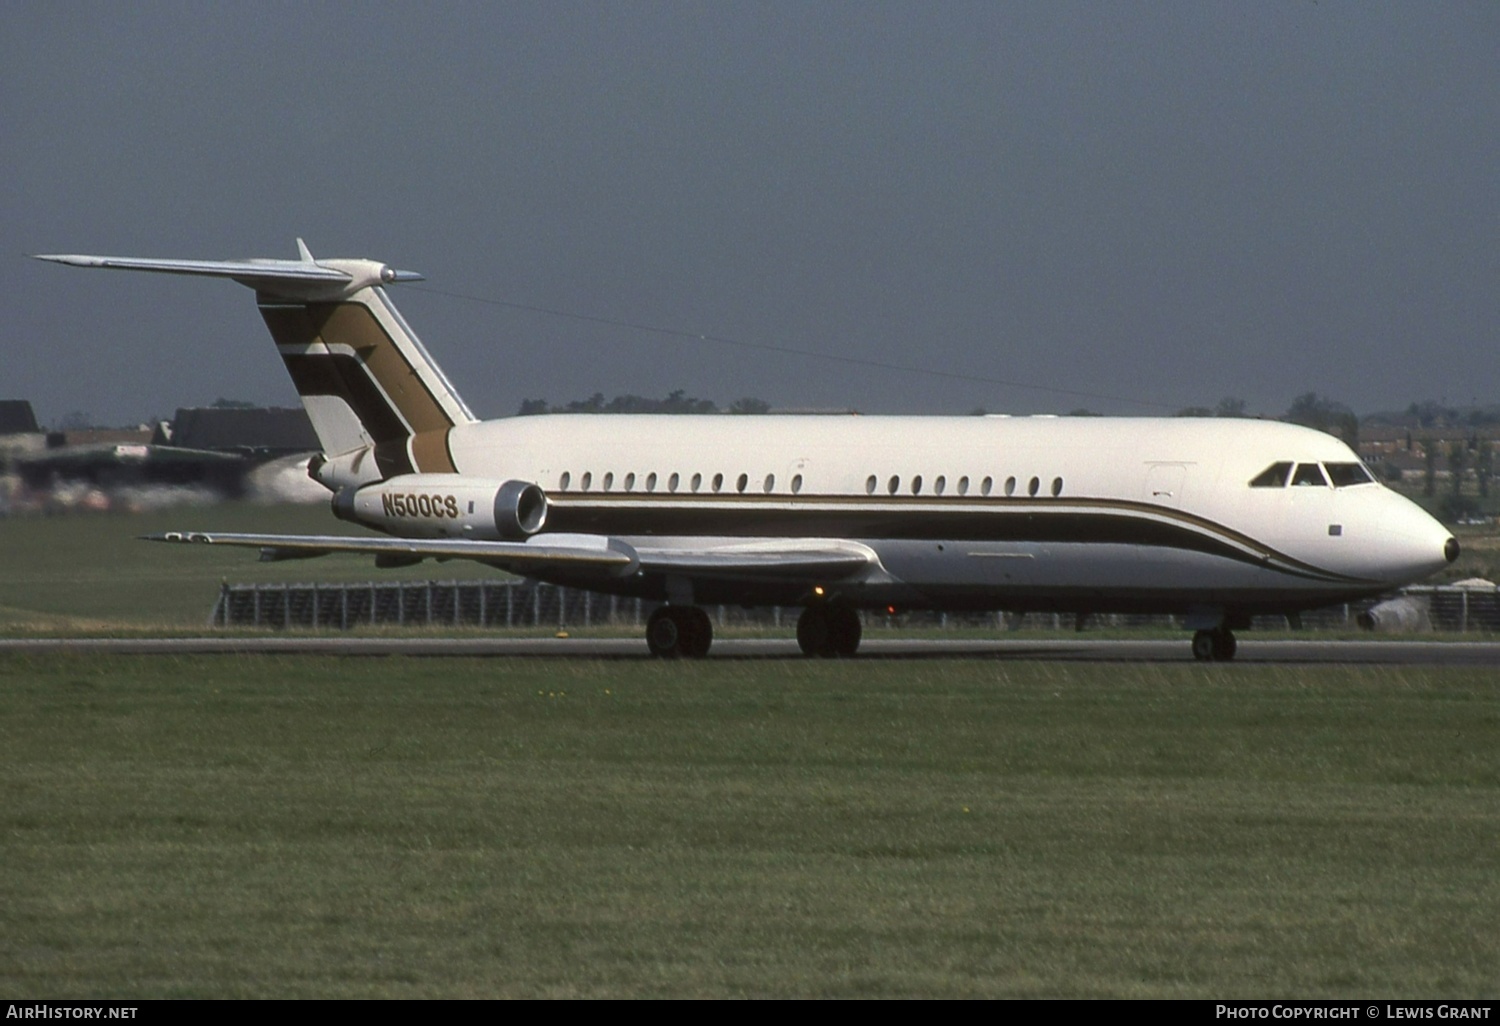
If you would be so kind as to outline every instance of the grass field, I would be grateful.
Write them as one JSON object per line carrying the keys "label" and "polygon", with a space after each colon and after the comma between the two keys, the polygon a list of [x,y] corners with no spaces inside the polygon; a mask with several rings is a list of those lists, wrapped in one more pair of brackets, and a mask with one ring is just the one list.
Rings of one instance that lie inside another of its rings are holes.
{"label": "grass field", "polygon": [[978,660],[822,664],[798,660],[694,663],[424,659],[57,657],[0,656],[0,992],[5,996],[1202,996],[1490,996],[1500,989],[1500,697],[1484,670],[992,663]]}
{"label": "grass field", "polygon": [[412,580],[494,578],[496,571],[467,562],[429,563],[396,570],[376,570],[369,559],[331,557],[287,563],[260,564],[253,549],[155,544],[138,540],[141,535],[172,530],[200,529],[243,532],[337,534],[369,533],[335,519],[325,506],[264,506],[247,503],[230,503],[208,507],[172,509],[140,515],[80,514],[51,518],[0,518],[0,634],[108,634],[203,630],[222,578],[236,582]]}

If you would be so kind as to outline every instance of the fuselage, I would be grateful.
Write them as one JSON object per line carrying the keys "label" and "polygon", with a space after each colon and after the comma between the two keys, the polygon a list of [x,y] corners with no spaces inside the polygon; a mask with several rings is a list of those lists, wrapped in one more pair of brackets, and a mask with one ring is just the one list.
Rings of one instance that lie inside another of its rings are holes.
{"label": "fuselage", "polygon": [[[1444,567],[1453,551],[1449,532],[1413,503],[1371,479],[1348,446],[1323,432],[1277,422],[1236,419],[1047,417],[666,416],[553,415],[482,422],[451,428],[446,444],[459,474],[537,482],[549,497],[548,531],[608,534],[641,546],[701,545],[705,538],[819,538],[852,540],[875,551],[881,570],[843,591],[856,604],[988,608],[1263,612],[1295,610],[1384,592]],[[720,600],[796,600],[770,584],[731,583]],[[651,594],[661,582],[625,581],[617,589]],[[699,598],[716,600],[714,584],[705,581]],[[1279,483],[1264,475],[1283,464]]]}

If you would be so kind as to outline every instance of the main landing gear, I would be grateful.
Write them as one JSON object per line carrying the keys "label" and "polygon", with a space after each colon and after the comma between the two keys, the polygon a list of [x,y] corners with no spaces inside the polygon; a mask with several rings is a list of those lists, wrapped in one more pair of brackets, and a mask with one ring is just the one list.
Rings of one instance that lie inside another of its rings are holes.
{"label": "main landing gear", "polygon": [[665,605],[656,609],[647,621],[646,637],[650,654],[662,658],[701,658],[707,655],[712,642],[712,624],[706,612],[697,606]]}
{"label": "main landing gear", "polygon": [[1198,661],[1230,661],[1234,659],[1237,648],[1236,640],[1232,631],[1224,626],[1210,630],[1197,630],[1193,636],[1192,643],[1192,653]]}
{"label": "main landing gear", "polygon": [[[646,639],[650,653],[660,658],[701,658],[707,655],[712,643],[713,629],[708,615],[699,607],[688,605],[662,605],[649,616],[646,628]],[[797,623],[797,641],[804,655],[817,658],[847,658],[856,655],[862,636],[862,626],[857,610],[840,604],[816,603],[805,608]]]}
{"label": "main landing gear", "polygon": [[831,603],[815,603],[806,607],[799,618],[797,626],[797,641],[804,655],[817,658],[847,658],[856,655],[862,636],[862,625],[857,611],[847,606]]}

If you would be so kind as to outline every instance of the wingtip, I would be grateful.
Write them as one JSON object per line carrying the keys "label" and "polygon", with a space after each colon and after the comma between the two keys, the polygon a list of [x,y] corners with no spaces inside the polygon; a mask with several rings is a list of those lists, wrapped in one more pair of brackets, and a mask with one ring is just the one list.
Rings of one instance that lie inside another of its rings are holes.
{"label": "wingtip", "polygon": [[101,258],[83,255],[71,254],[31,254],[33,259],[75,266],[87,267],[98,266],[102,264]]}

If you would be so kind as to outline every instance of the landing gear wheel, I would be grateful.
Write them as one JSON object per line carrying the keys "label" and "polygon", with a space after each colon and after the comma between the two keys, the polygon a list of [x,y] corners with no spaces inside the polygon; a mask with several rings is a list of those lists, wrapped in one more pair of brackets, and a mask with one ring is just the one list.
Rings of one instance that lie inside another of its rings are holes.
{"label": "landing gear wheel", "polygon": [[828,609],[829,631],[829,640],[833,656],[840,658],[852,658],[856,653],[862,638],[862,624],[857,611],[849,607],[835,606]]}
{"label": "landing gear wheel", "polygon": [[1198,661],[1219,661],[1226,662],[1234,659],[1237,649],[1237,642],[1233,633],[1224,627],[1211,630],[1200,630],[1195,633],[1192,640],[1192,653]]}
{"label": "landing gear wheel", "polygon": [[825,658],[833,656],[830,640],[830,629],[826,606],[810,605],[804,609],[798,620],[796,636],[799,647],[806,657]]}
{"label": "landing gear wheel", "polygon": [[663,606],[655,610],[648,619],[646,634],[648,648],[653,656],[670,659],[677,658],[682,654],[682,631],[675,607]]}
{"label": "landing gear wheel", "polygon": [[862,636],[862,625],[857,611],[846,606],[817,604],[806,607],[799,618],[797,626],[797,638],[800,649],[807,656],[817,658],[847,658],[856,655]]}
{"label": "landing gear wheel", "polygon": [[650,615],[646,630],[646,640],[651,654],[660,658],[701,658],[707,655],[712,642],[712,624],[706,612],[696,606],[661,606]]}
{"label": "landing gear wheel", "polygon": [[707,655],[712,643],[712,623],[707,613],[701,608],[695,607],[679,607],[681,615],[683,631],[680,645],[683,655],[689,658],[702,658]]}

